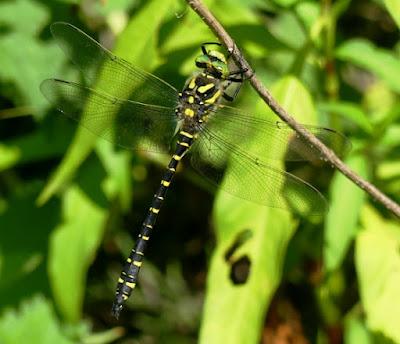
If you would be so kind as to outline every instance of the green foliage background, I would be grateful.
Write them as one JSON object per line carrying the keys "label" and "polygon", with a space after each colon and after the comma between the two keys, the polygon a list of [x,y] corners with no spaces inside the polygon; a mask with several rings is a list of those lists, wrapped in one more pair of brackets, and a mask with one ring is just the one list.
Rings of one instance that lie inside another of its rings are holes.
{"label": "green foliage background", "polygon": [[[400,226],[398,220],[346,179],[328,166],[301,166],[302,172],[329,198],[330,212],[319,218],[299,218],[285,211],[258,206],[219,192],[215,196],[187,166],[179,172],[159,219],[140,278],[140,282],[118,322],[109,315],[116,281],[126,255],[130,251],[166,161],[158,156],[138,154],[118,149],[70,123],[51,108],[39,91],[39,83],[46,78],[78,79],[78,72],[62,53],[50,35],[49,26],[53,21],[66,21],[74,24],[127,60],[163,78],[179,89],[193,70],[193,61],[202,42],[215,40],[208,28],[181,0],[62,1],[4,0],[0,5],[0,343],[217,343],[400,343]],[[301,122],[326,126],[346,134],[354,148],[345,158],[346,164],[400,202],[400,0],[394,0],[307,0],[211,0],[205,2],[238,43],[258,74],[283,106]],[[275,118],[248,86],[244,86],[234,106]],[[243,256],[251,261],[247,283],[235,285],[229,276]],[[240,234],[248,230],[251,234],[227,259],[227,253]]]}

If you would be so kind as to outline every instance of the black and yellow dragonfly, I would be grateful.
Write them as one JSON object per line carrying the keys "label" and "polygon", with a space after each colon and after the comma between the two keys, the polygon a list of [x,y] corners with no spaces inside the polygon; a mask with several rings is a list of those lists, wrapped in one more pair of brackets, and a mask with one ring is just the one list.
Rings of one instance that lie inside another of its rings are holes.
{"label": "black and yellow dragonfly", "polygon": [[[281,122],[275,122],[221,104],[222,100],[234,100],[227,90],[243,82],[243,72],[232,67],[223,53],[209,47],[219,43],[206,43],[201,46],[201,54],[194,62],[198,70],[188,80],[180,94],[172,85],[114,55],[79,29],[68,23],[56,23],[51,26],[51,32],[62,49],[83,73],[90,86],[57,79],[48,79],[41,84],[41,92],[60,111],[97,135],[120,146],[135,150],[167,153],[172,142],[177,143],[171,153],[172,157],[163,175],[141,228],[137,241],[128,258],[118,281],[116,296],[112,309],[114,316],[118,317],[125,301],[130,295],[136,284],[146,247],[168,188],[180,161],[189,150],[193,167],[212,183],[233,195],[262,205],[294,210],[299,209],[311,214],[326,212],[327,206],[326,200],[317,189],[301,179],[271,164],[274,159],[294,161],[318,159],[318,153],[289,127]],[[347,146],[346,138],[333,130],[319,127],[305,126],[335,152],[341,153]],[[273,143],[273,147],[266,145],[264,138]],[[244,180],[251,181],[250,185],[243,186]],[[224,179],[224,170],[230,171]],[[101,80],[113,80],[106,84]]]}

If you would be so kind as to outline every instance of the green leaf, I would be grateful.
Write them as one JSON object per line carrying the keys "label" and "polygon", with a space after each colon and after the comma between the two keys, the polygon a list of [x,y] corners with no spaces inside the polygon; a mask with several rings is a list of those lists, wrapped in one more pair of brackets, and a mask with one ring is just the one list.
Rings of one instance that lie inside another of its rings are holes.
{"label": "green leaf", "polygon": [[392,161],[384,161],[380,163],[377,167],[377,168],[376,174],[379,179],[381,179],[400,178],[400,161],[396,161],[390,160]]}
{"label": "green leaf", "polygon": [[[131,9],[137,7],[139,0],[113,0],[115,1],[99,2],[95,2],[92,6],[94,7],[93,11],[104,16],[108,20],[108,24],[112,27],[114,22],[117,26],[121,26],[121,22],[125,24],[124,20]],[[71,1],[77,1],[81,2],[83,0],[68,0]]]}
{"label": "green leaf", "polygon": [[[287,245],[297,226],[290,213],[283,210],[265,207],[236,198],[220,191],[215,201],[214,214],[217,239],[217,246],[211,261],[207,284],[207,292],[200,335],[200,342],[209,344],[226,342],[231,344],[240,343],[259,343],[261,331],[264,323],[265,315],[268,305],[281,279],[282,267],[286,254]],[[296,118],[308,123],[315,121],[315,110],[310,95],[298,80],[292,77],[286,77],[272,87],[273,93],[281,105],[291,113],[307,114]],[[250,274],[246,283],[235,285],[230,278],[232,262],[246,256],[250,262]],[[248,232],[250,237],[238,248],[234,251],[232,256],[227,262],[226,255],[238,236],[244,231]],[[243,184],[237,186],[251,188],[251,181],[248,176],[243,176]],[[258,108],[264,115],[267,110],[269,115],[273,115],[259,99]],[[268,137],[262,139],[268,142]],[[273,145],[269,138],[269,145]],[[275,181],[266,181],[267,184]],[[229,178],[229,174],[224,178]]]}
{"label": "green leaf", "polygon": [[21,153],[19,149],[17,147],[2,145],[4,144],[0,144],[0,171],[6,170],[16,164],[20,158]]}
{"label": "green leaf", "polygon": [[384,2],[389,12],[395,21],[399,29],[400,27],[400,1],[398,0],[384,0]]}
{"label": "green leaf", "polygon": [[397,75],[400,75],[400,61],[395,54],[388,50],[375,47],[371,42],[363,39],[355,39],[347,41],[336,49],[336,56],[340,59],[353,63],[356,65],[366,69],[375,74],[384,81],[396,92],[400,92],[400,80]]}
{"label": "green leaf", "polygon": [[297,14],[308,30],[310,30],[315,24],[318,20],[320,16],[320,6],[318,3],[310,1],[303,1],[305,2],[300,2],[296,4],[295,9]]}
{"label": "green leaf", "polygon": [[[241,24],[258,24],[257,16],[253,8],[261,4],[261,1],[255,0],[245,0],[247,1],[239,0],[214,0],[211,8],[214,14],[224,25],[229,26]],[[229,11],[226,10],[229,8]]]}
{"label": "green leaf", "polygon": [[[331,186],[330,209],[326,219],[324,236],[325,236],[323,251],[326,271],[330,272],[336,269],[342,262],[352,241],[356,234],[359,215],[363,204],[365,200],[365,192],[336,170]],[[345,161],[346,165],[364,178],[368,178],[368,160],[362,155],[356,154],[348,157]],[[346,190],[345,198],[342,190]]]}
{"label": "green leaf", "polygon": [[[207,6],[211,7],[214,12],[214,6],[220,6],[224,6],[225,9],[234,7],[234,10],[240,9],[243,10],[243,9],[248,11],[258,6],[266,6],[266,5],[264,0],[221,0],[213,1],[209,0]],[[226,12],[228,11],[225,11],[225,16],[228,16]],[[221,21],[224,22],[224,20]]]}
{"label": "green leaf", "polygon": [[298,19],[293,13],[289,12],[282,12],[272,23],[270,26],[270,30],[273,35],[280,41],[281,41],[289,47],[296,50],[301,48],[305,42],[307,38],[304,32]]}
{"label": "green leaf", "polygon": [[[155,45],[158,29],[165,13],[168,9],[171,0],[161,2],[154,0],[149,2],[132,19],[125,30],[120,36],[116,46],[115,53],[129,61],[138,63],[142,68],[147,69],[154,67],[159,62],[155,55]],[[38,204],[43,204],[58,191],[63,184],[70,180],[81,163],[85,160],[92,150],[97,140],[97,136],[90,133],[83,127],[79,127],[72,143],[65,157],[54,173],[38,198]],[[100,72],[98,83],[112,87],[115,80],[112,76],[104,77]],[[90,113],[93,109],[87,109],[85,116],[95,115],[95,113]],[[123,98],[129,93],[129,89],[125,89],[126,94],[121,94],[120,97]],[[99,127],[103,124],[99,122]],[[105,91],[108,87],[104,86]],[[156,17],[153,13],[157,13]]]}
{"label": "green leaf", "polygon": [[17,137],[6,141],[7,144],[14,149],[18,149],[19,158],[17,162],[19,164],[36,163],[34,162],[42,161],[53,158],[58,158],[64,154],[70,140],[71,135],[71,131],[66,129],[65,122],[55,120],[56,125],[47,127],[43,124],[41,125],[39,130],[33,131],[32,133],[23,135]]}
{"label": "green leaf", "polygon": [[324,112],[333,113],[338,115],[343,118],[344,121],[350,121],[356,124],[361,129],[365,132],[369,134],[373,132],[373,127],[364,111],[363,111],[361,106],[355,103],[340,101],[333,101],[328,103],[323,102],[318,105],[319,110]]}
{"label": "green leaf", "polygon": [[398,290],[400,283],[400,226],[398,222],[386,220],[379,215],[372,207],[368,206],[363,209],[361,216],[362,227],[363,229],[358,235],[356,241],[355,257],[358,281],[361,298],[367,320],[368,327],[373,331],[380,332],[385,336],[391,339],[396,343],[400,342],[400,329],[399,325],[400,313],[400,300],[398,296]]}
{"label": "green leaf", "polygon": [[290,7],[297,3],[298,2],[300,1],[298,0],[274,0],[275,3],[283,7]]}
{"label": "green leaf", "polygon": [[[161,49],[164,54],[174,54],[178,51],[190,48],[196,46],[200,47],[203,42],[215,41],[216,40],[214,35],[194,11],[187,9],[184,16],[179,21],[177,26],[166,38],[162,45]],[[181,74],[188,75],[193,72],[193,62],[196,56],[200,54],[197,49],[189,54],[185,53],[185,61],[176,61],[179,65],[179,70]],[[213,7],[215,1],[208,1],[207,6]],[[190,28],[190,34],[188,34],[188,28]]]}
{"label": "green leaf", "polygon": [[[3,53],[0,56],[0,78],[15,84],[18,91],[17,96],[14,95],[16,104],[24,106],[28,106],[32,108],[31,113],[40,114],[45,108],[47,103],[39,91],[40,82],[45,78],[55,74],[60,68],[62,61],[62,54],[53,43],[43,43],[38,40],[38,32],[33,33],[26,29],[22,31],[14,29],[9,33],[2,35],[0,41],[0,49]],[[26,23],[39,23],[44,15],[40,12],[39,18],[34,15],[35,11],[28,15],[30,6],[19,4],[26,1],[17,1],[14,9],[14,13],[22,13],[22,17],[29,17],[29,20],[22,22],[15,23],[15,25],[31,27]],[[12,14],[11,17],[18,19],[19,15]],[[0,13],[2,13],[2,7],[0,4]]]}
{"label": "green leaf", "polygon": [[[2,2],[0,5],[0,22],[4,25],[13,29],[13,31],[25,34],[27,36],[33,36],[38,34],[44,26],[48,16],[48,9],[40,3],[30,0],[17,0],[10,2]],[[23,52],[27,50],[24,49],[19,49]]]}
{"label": "green leaf", "polygon": [[55,300],[58,308],[63,317],[70,322],[75,322],[80,320],[85,289],[85,280],[87,271],[94,258],[95,253],[101,241],[104,228],[105,215],[104,210],[94,203],[77,187],[72,187],[64,194],[63,203],[63,220],[62,224],[58,225],[52,234],[50,240],[48,271],[51,285]]}
{"label": "green leaf", "polygon": [[400,139],[399,141],[400,133],[400,125],[396,124],[393,124],[388,127],[383,136],[380,143],[381,144],[386,147],[392,149],[400,146]]}
{"label": "green leaf", "polygon": [[61,188],[70,180],[78,168],[91,152],[93,145],[96,141],[97,137],[83,127],[78,127],[77,132],[62,161],[55,171],[52,175],[37,199],[37,203],[40,207],[45,203]]}
{"label": "green leaf", "polygon": [[132,194],[132,182],[130,164],[131,161],[129,152],[123,151],[115,152],[111,146],[104,141],[99,141],[96,151],[107,172],[108,176],[104,183],[105,192],[109,199],[113,199],[118,195],[123,210],[128,210],[131,204]]}
{"label": "green leaf", "polygon": [[363,96],[362,104],[365,111],[369,114],[370,121],[373,125],[377,124],[381,126],[385,123],[390,125],[394,120],[394,118],[398,112],[396,109],[397,101],[397,97],[395,93],[391,89],[385,81],[377,80],[374,83],[370,84]]}
{"label": "green leaf", "polygon": [[34,204],[34,200],[41,185],[36,182],[32,183],[26,182],[11,184],[8,197],[2,205],[0,219],[0,307],[15,303],[35,292],[47,292],[49,288],[45,267],[45,261],[47,253],[48,238],[58,219],[58,211],[57,202],[50,202],[39,209]]}
{"label": "green leaf", "polygon": [[32,344],[70,344],[75,343],[63,335],[59,323],[49,302],[42,297],[36,297],[31,300],[23,303],[19,312],[8,310],[0,317],[0,342],[4,344],[28,343]]}
{"label": "green leaf", "polygon": [[[115,54],[137,65],[146,70],[151,70],[158,66],[161,62],[157,54],[157,41],[159,28],[169,11],[171,4],[174,0],[161,1],[153,0],[147,2],[145,6],[137,13],[133,17],[119,37],[116,45],[114,51]],[[154,13],[158,13],[155,17]]]}
{"label": "green leaf", "polygon": [[373,344],[374,342],[373,338],[367,328],[362,318],[356,314],[351,313],[345,318],[344,335],[344,343],[349,344]]}

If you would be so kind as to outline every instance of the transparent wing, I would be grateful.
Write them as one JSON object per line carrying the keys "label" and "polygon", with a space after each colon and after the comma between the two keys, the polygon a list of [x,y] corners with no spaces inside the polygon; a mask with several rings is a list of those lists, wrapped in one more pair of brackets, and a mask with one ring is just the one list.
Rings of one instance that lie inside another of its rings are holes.
{"label": "transparent wing", "polygon": [[191,161],[194,168],[214,185],[235,196],[266,206],[287,209],[304,214],[323,214],[328,208],[326,200],[316,188],[299,178],[283,170],[264,161],[247,151],[236,143],[232,143],[232,139],[226,140],[220,136],[218,132],[214,132],[205,127],[194,144],[191,151],[192,156]]}
{"label": "transparent wing", "polygon": [[113,96],[120,98],[126,98],[138,102],[169,107],[174,107],[178,98],[178,93],[176,89],[164,81],[149,73],[114,55],[109,51],[82,31],[69,23],[58,22],[51,25],[51,31],[58,44],[64,52],[77,66],[83,73],[86,80],[90,81],[89,85],[92,86],[96,83],[96,89],[100,89]]}
{"label": "transparent wing", "polygon": [[[220,106],[216,113],[212,115],[206,125],[209,131],[217,133],[219,139],[230,144],[235,144],[239,141],[242,145],[252,140],[255,135],[269,138],[274,143],[274,147],[259,147],[258,151],[262,160],[277,159],[282,159],[282,152],[285,153],[284,159],[288,161],[301,161],[303,160],[316,161],[320,160],[320,153],[302,138],[292,129],[287,125],[279,121],[271,121],[263,116],[252,115],[235,108],[227,106]],[[351,147],[350,141],[343,135],[331,129],[321,127],[304,125],[306,128],[340,156],[346,153]],[[262,145],[262,139],[259,144]],[[251,144],[257,145],[257,142]]]}
{"label": "transparent wing", "polygon": [[128,100],[119,99],[76,83],[55,79],[47,79],[41,85],[41,90],[45,97],[59,110],[64,114],[73,119],[95,134],[123,147],[135,150],[144,150],[158,152],[164,152],[168,149],[177,126],[177,118],[173,108],[144,104]]}

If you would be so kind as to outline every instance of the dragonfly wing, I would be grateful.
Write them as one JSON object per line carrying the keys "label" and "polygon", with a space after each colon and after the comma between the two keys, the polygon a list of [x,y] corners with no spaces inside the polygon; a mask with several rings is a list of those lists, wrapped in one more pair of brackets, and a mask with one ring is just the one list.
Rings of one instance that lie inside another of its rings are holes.
{"label": "dragonfly wing", "polygon": [[[282,151],[286,161],[304,161],[302,160],[316,161],[321,160],[319,152],[287,125],[278,121],[271,121],[264,116],[255,114],[253,115],[232,107],[222,105],[211,117],[206,125],[209,130],[213,132],[217,132],[219,137],[223,140],[233,144],[236,142],[248,142],[256,135],[270,138],[274,145],[273,149],[264,150],[259,157],[264,160],[275,159],[282,159]],[[340,156],[346,153],[350,148],[350,141],[343,135],[331,129],[315,126],[311,126],[305,125],[306,128]]]}
{"label": "dragonfly wing", "polygon": [[76,83],[55,79],[47,79],[41,85],[41,90],[45,97],[59,110],[95,134],[109,141],[129,149],[159,152],[164,152],[168,149],[177,126],[177,118],[173,108],[144,104],[127,100],[122,100],[104,93]]}
{"label": "dragonfly wing", "polygon": [[202,133],[193,145],[191,162],[194,168],[214,185],[233,195],[262,205],[290,210],[304,214],[323,214],[327,209],[327,203],[324,197],[316,188],[299,178],[283,170],[278,165],[276,160],[274,164],[267,163],[239,146],[231,140],[227,141],[216,132],[203,128]]}
{"label": "dragonfly wing", "polygon": [[96,83],[96,89],[101,89],[109,94],[121,98],[127,98],[138,102],[169,107],[174,107],[178,98],[178,93],[176,89],[161,79],[133,65],[127,61],[116,56],[82,31],[69,23],[58,22],[51,25],[51,30],[52,34],[63,51],[78,67],[92,86]]}

